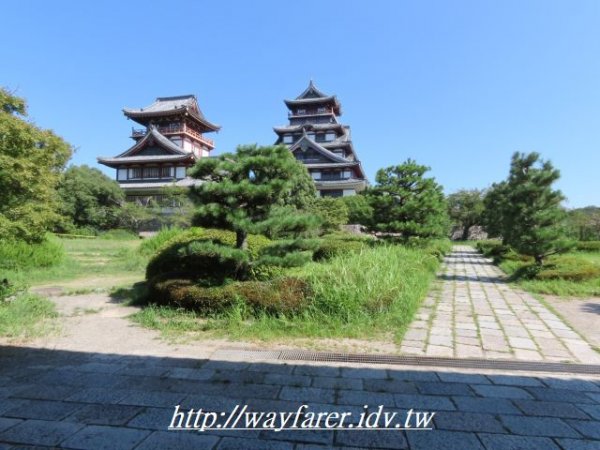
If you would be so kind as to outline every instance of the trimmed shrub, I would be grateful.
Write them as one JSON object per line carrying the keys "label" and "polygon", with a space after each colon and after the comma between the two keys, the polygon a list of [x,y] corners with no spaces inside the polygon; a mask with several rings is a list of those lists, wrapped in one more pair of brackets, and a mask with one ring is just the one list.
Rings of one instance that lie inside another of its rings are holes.
{"label": "trimmed shrub", "polygon": [[359,252],[368,247],[364,242],[335,239],[323,239],[317,250],[314,252],[313,259],[316,261],[328,260],[336,256]]}
{"label": "trimmed shrub", "polygon": [[575,246],[575,250],[577,251],[588,252],[600,252],[600,241],[578,241]]}
{"label": "trimmed shrub", "polygon": [[376,240],[372,236],[364,235],[359,235],[341,232],[337,232],[322,236],[321,241],[314,253],[313,258],[316,261],[327,260],[336,256],[346,254],[358,252],[375,244]]}
{"label": "trimmed shrub", "polygon": [[[227,296],[223,287],[209,287],[199,286],[191,280],[182,278],[174,278],[170,279],[155,279],[153,283],[149,284],[148,291],[148,301],[161,305],[168,305],[175,306],[206,313],[214,313],[222,311],[226,308],[231,305],[233,299]],[[174,276],[176,274],[168,274]]]}
{"label": "trimmed shrub", "polygon": [[254,281],[236,282],[223,286],[206,287],[198,285],[187,279],[171,279],[157,282],[151,285],[149,292],[149,300],[156,304],[176,306],[206,314],[213,314],[222,312],[233,305],[241,302],[253,312],[266,312],[272,314],[286,313],[284,314],[297,313],[306,307],[310,292],[309,286],[303,279],[291,277],[282,277],[269,281]]}
{"label": "trimmed shrub", "polygon": [[146,279],[151,280],[156,277],[172,273],[186,274],[186,278],[201,281],[206,284],[220,284],[229,278],[234,278],[241,266],[257,258],[262,248],[266,247],[271,241],[264,236],[254,235],[248,236],[248,249],[245,251],[235,248],[236,237],[234,232],[214,229],[191,228],[177,235],[163,244],[149,262],[146,271]]}

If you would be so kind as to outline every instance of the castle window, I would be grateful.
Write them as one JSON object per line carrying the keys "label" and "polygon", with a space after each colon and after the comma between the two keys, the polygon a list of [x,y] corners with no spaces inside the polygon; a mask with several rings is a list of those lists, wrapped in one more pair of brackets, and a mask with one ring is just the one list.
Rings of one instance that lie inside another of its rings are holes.
{"label": "castle window", "polygon": [[132,179],[138,179],[142,177],[142,168],[137,167],[135,168],[131,168],[129,174],[129,178]]}
{"label": "castle window", "polygon": [[143,177],[146,178],[159,178],[160,176],[160,168],[156,167],[147,167],[143,169]]}
{"label": "castle window", "polygon": [[293,136],[290,134],[286,135],[284,135],[283,140],[284,143],[288,144],[293,142]]}

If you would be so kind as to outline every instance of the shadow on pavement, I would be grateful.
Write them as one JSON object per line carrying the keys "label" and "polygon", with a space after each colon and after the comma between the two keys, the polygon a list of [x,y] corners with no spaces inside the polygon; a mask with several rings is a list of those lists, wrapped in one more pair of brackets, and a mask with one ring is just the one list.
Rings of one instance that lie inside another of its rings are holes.
{"label": "shadow on pavement", "polygon": [[[600,444],[600,384],[598,377],[579,378],[550,375],[482,373],[420,369],[397,366],[361,366],[342,364],[233,361],[73,352],[3,345],[0,349],[0,448],[23,445],[72,448],[149,449],[223,448],[256,449],[384,448],[391,449],[499,449],[512,448],[553,449],[598,448]],[[181,408],[228,413],[238,406],[248,405],[248,411],[269,412],[295,412],[303,403],[309,407],[299,417],[307,418],[307,412],[350,412],[346,424],[357,425],[361,413],[376,413],[380,406],[404,419],[408,410],[435,412],[432,431],[382,430],[378,431],[350,430],[244,430],[168,431],[176,404]]]}

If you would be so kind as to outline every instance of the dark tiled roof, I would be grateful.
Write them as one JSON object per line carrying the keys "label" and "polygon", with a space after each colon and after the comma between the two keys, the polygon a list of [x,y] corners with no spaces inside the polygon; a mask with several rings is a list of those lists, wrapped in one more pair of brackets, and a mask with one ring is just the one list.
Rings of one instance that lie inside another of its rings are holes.
{"label": "dark tiled roof", "polygon": [[135,157],[109,158],[105,158],[101,157],[97,158],[98,162],[109,167],[117,168],[122,165],[146,163],[173,163],[189,161],[193,161],[196,157],[192,154],[187,154],[185,155],[148,155]]}
{"label": "dark tiled roof", "polygon": [[[112,158],[102,157],[97,158],[99,163],[109,166],[122,163],[153,162],[182,161],[195,156],[191,153],[186,151],[181,147],[174,143],[151,126],[147,134],[130,148],[124,152]],[[162,155],[137,155],[146,147],[153,144],[163,149],[166,153]]]}
{"label": "dark tiled roof", "polygon": [[150,143],[153,141],[169,153],[176,154],[188,154],[185,150],[160,133],[157,129],[151,126],[145,136],[130,148],[117,156],[117,158],[134,155],[140,151]]}
{"label": "dark tiled roof", "polygon": [[278,127],[274,127],[275,133],[296,132],[300,131],[303,129],[318,131],[336,130],[340,130],[344,128],[343,124],[335,123],[323,123],[319,124],[311,123],[304,123],[306,124],[290,125],[282,126]]}
{"label": "dark tiled roof", "polygon": [[341,115],[341,106],[336,97],[337,96],[330,96],[325,94],[317,88],[311,79],[308,87],[297,97],[294,99],[283,100],[288,107],[292,106],[311,105],[323,104],[326,105],[332,105],[334,108],[337,115]]}
{"label": "dark tiled roof", "polygon": [[303,136],[295,143],[290,147],[290,151],[294,152],[293,151],[306,145],[320,153],[328,159],[334,162],[343,163],[349,162],[344,158],[335,154],[329,150],[325,148],[318,143],[308,137],[304,131]]}
{"label": "dark tiled roof", "polygon": [[147,119],[157,117],[187,113],[194,118],[208,129],[215,131],[219,130],[220,126],[209,122],[204,116],[198,105],[195,95],[182,95],[184,96],[166,97],[159,97],[150,105],[144,108],[139,109],[129,108],[124,108],[123,111],[126,116],[144,125]]}

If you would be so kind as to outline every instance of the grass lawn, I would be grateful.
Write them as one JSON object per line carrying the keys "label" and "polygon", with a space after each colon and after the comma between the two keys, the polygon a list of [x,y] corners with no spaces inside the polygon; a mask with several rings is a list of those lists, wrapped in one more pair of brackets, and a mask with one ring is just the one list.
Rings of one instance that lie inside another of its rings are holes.
{"label": "grass lawn", "polygon": [[[145,257],[139,254],[136,250],[140,243],[139,239],[118,240],[102,239],[61,239],[66,255],[59,264],[48,267],[29,268],[18,270],[3,270],[3,276],[16,283],[24,283],[28,285],[37,285],[73,281],[83,278],[93,278],[95,284],[106,283],[110,286],[121,283],[143,279],[146,261]],[[73,288],[77,289],[77,284],[73,283]]]}

